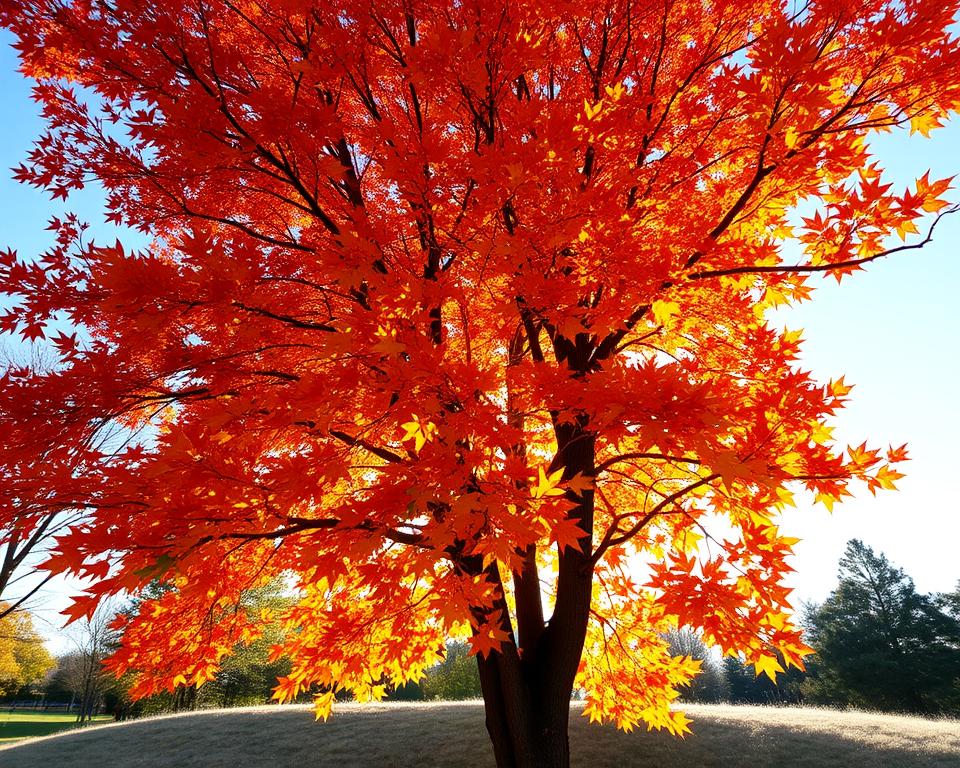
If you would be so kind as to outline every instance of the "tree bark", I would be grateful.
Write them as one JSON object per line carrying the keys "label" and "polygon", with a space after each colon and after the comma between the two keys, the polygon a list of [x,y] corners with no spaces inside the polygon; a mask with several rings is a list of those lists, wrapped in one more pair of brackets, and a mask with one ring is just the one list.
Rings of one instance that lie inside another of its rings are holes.
{"label": "tree bark", "polygon": [[[516,599],[516,633],[504,600],[493,609],[500,612],[502,628],[510,638],[499,651],[477,659],[485,706],[486,723],[498,768],[568,768],[570,761],[568,733],[569,708],[577,669],[579,665],[589,617],[593,571],[591,556],[593,520],[593,492],[588,490],[580,495],[567,493],[573,505],[570,515],[584,531],[577,549],[569,547],[560,552],[555,607],[549,622],[544,622],[534,552],[527,552],[522,568],[513,576]],[[559,448],[555,465],[563,466],[565,481],[579,473],[593,477],[595,462],[595,440],[584,421],[556,425]],[[498,567],[492,563],[486,570],[487,579],[502,588]]]}
{"label": "tree bark", "polygon": [[521,691],[512,690],[501,681],[503,654],[492,654],[486,659],[479,659],[480,676],[484,697],[487,730],[491,740],[498,768],[568,768],[570,761],[568,736],[569,694],[559,701],[547,701],[544,692],[536,690],[525,681]]}

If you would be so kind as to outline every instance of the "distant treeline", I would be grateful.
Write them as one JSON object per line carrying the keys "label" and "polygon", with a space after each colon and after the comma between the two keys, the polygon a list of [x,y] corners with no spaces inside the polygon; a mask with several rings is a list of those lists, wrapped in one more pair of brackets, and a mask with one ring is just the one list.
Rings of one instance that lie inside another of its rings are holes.
{"label": "distant treeline", "polygon": [[[666,638],[675,653],[703,660],[702,673],[680,693],[682,701],[778,704],[810,703],[884,711],[960,715],[960,583],[952,594],[919,595],[910,577],[860,541],[851,540],[839,562],[839,585],[821,605],[807,605],[801,614],[807,641],[816,651],[806,659],[806,672],[793,668],[777,676],[776,684],[737,658],[721,658],[704,644],[695,630],[683,627]],[[115,680],[99,671],[99,663],[117,639],[104,632],[109,616],[90,628],[89,642],[78,645],[78,650],[59,659],[57,671],[48,678],[42,692],[48,701],[73,702],[83,717],[104,710],[123,718],[176,710],[256,704],[269,701],[277,677],[290,672],[287,660],[268,661],[269,648],[280,639],[282,630],[278,624],[250,646],[240,646],[225,660],[218,678],[198,689],[190,686],[134,703],[125,692],[130,680]],[[388,691],[387,700],[469,699],[482,696],[476,663],[466,642],[450,642],[444,659],[419,683]],[[281,583],[250,591],[245,607],[253,613],[267,607],[280,613],[289,600]]]}
{"label": "distant treeline", "polygon": [[671,639],[675,651],[705,660],[703,672],[681,696],[687,701],[778,704],[805,703],[929,715],[960,715],[960,582],[951,594],[919,595],[911,578],[861,541],[851,539],[840,562],[838,586],[822,604],[806,606],[801,615],[806,641],[816,652],[806,658],[806,672],[793,669],[778,675],[776,684],[735,658],[717,659],[691,630],[680,631]]}

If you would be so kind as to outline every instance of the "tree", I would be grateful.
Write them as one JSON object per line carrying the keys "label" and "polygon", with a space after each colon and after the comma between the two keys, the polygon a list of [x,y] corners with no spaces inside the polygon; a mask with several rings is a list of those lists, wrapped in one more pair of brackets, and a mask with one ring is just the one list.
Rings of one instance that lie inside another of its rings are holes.
{"label": "tree", "polygon": [[13,696],[24,687],[40,682],[53,665],[53,660],[45,648],[42,637],[34,630],[30,614],[22,611],[5,613],[1,610],[7,606],[0,604],[0,694]]}
{"label": "tree", "polygon": [[[842,277],[883,256],[922,246],[950,207],[943,197],[950,181],[923,176],[898,195],[864,143],[872,132],[905,127],[926,134],[960,104],[960,50],[950,33],[956,2],[694,2],[522,3],[422,0],[119,2],[0,0],[0,21],[16,35],[25,74],[34,77],[48,127],[16,177],[63,197],[95,178],[105,188],[109,220],[138,228],[150,241],[141,251],[88,241],[76,217],[51,222],[57,242],[40,257],[0,256],[0,281],[16,302],[0,325],[29,341],[49,336],[62,358],[56,371],[3,376],[0,423],[31,438],[4,444],[5,462],[22,467],[21,499],[59,485],[87,518],[64,535],[44,567],[92,579],[69,613],[84,616],[105,596],[159,579],[176,586],[125,622],[114,671],[138,670],[137,695],[211,679],[229,651],[264,625],[235,607],[245,589],[289,573],[301,596],[282,616],[291,629],[278,650],[292,661],[275,694],[282,701],[314,689],[318,717],[326,717],[339,690],[366,700],[423,675],[451,636],[467,637],[477,661],[495,759],[500,766],[568,765],[567,718],[572,689],[583,689],[590,719],[685,732],[688,720],[668,704],[697,665],[669,654],[665,631],[686,624],[771,677],[806,654],[782,582],[793,540],[778,531],[777,511],[802,489],[830,506],[857,483],[892,489],[905,451],[835,446],[827,423],[850,391],[841,378],[822,386],[796,365],[801,333],[768,326],[767,309],[808,298],[817,272]],[[78,452],[88,470],[69,473],[42,460],[44,448]],[[90,449],[101,429],[119,426],[132,436],[112,451]],[[726,519],[732,534],[705,546],[713,514]]]}
{"label": "tree", "polygon": [[75,650],[59,658],[54,682],[56,686],[71,692],[71,708],[76,704],[77,720],[81,725],[92,720],[102,706],[105,696],[114,685],[113,677],[104,667],[104,661],[116,647],[117,637],[111,626],[114,619],[113,608],[109,602],[104,602],[91,614],[74,623],[69,636]]}
{"label": "tree", "polygon": [[960,689],[960,619],[943,612],[932,598],[918,594],[911,578],[861,541],[854,539],[849,542],[839,565],[839,584],[824,603],[811,611],[808,619],[811,643],[816,651],[815,673],[807,683],[811,698],[825,702],[891,711],[909,711],[929,714],[960,711],[957,693]]}
{"label": "tree", "polygon": [[425,697],[429,699],[456,700],[478,698],[483,694],[476,664],[471,657],[469,644],[462,642],[449,642],[446,647],[445,656],[442,662],[428,670],[426,676],[421,685]]}
{"label": "tree", "polygon": [[957,619],[960,620],[960,582],[958,582],[953,591],[949,593],[943,593],[937,596],[937,600],[938,606],[945,612]]}

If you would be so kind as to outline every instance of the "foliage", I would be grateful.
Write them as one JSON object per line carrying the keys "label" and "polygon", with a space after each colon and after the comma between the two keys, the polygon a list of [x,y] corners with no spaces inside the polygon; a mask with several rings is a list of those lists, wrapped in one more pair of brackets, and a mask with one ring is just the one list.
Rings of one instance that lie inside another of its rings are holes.
{"label": "foliage", "polygon": [[[59,493],[49,486],[41,493],[33,482],[28,494],[23,493],[23,484],[31,475],[16,457],[4,456],[4,461],[0,462],[0,505],[5,511],[0,517],[0,620],[14,611],[29,610],[32,601],[52,576],[32,571],[30,566],[42,559],[57,535],[82,518],[82,513],[60,503]],[[35,371],[45,375],[53,372],[59,362],[57,351],[36,345],[17,345],[13,352],[0,340],[0,371]],[[57,461],[52,454],[62,453],[62,449],[49,445],[49,452],[41,460]],[[48,483],[58,483],[54,473],[48,476]],[[17,439],[30,440],[29,435],[18,435]]]}
{"label": "foliage", "polygon": [[44,646],[43,638],[35,631],[30,614],[23,611],[4,612],[5,604],[0,603],[0,695],[14,696],[21,688],[40,682],[47,673],[54,666],[54,661]]}
{"label": "foliage", "polygon": [[482,696],[480,681],[476,664],[469,652],[470,646],[463,642],[451,642],[446,645],[445,657],[442,662],[429,669],[421,684],[426,699],[457,700],[478,698]]}
{"label": "foliage", "polygon": [[944,593],[937,596],[937,602],[940,608],[947,613],[960,621],[960,580],[957,584],[953,591],[948,593]]}
{"label": "foliage", "polygon": [[[160,580],[174,587],[118,626],[125,638],[110,667],[138,673],[137,695],[212,680],[238,642],[253,642],[278,618],[286,631],[273,653],[292,663],[275,692],[281,702],[312,688],[322,718],[341,689],[365,701],[423,676],[451,636],[466,638],[478,660],[498,764],[567,763],[566,712],[574,685],[584,690],[589,719],[685,732],[688,720],[669,704],[698,665],[670,654],[664,632],[686,624],[772,678],[808,653],[790,616],[784,577],[793,540],[778,529],[778,511],[804,490],[829,507],[861,482],[872,491],[893,488],[906,452],[835,444],[829,422],[851,389],[840,378],[822,385],[796,365],[801,334],[767,324],[768,309],[810,297],[816,272],[842,277],[887,254],[921,246],[947,211],[948,180],[925,174],[906,190],[894,190],[865,143],[871,133],[906,126],[925,135],[960,105],[960,47],[950,33],[957,2],[862,0],[793,4],[767,0],[584,3],[421,0],[137,2],[0,0],[0,23],[12,30],[48,125],[16,178],[64,197],[94,178],[106,189],[109,220],[138,228],[151,239],[143,252],[88,241],[76,216],[51,222],[56,244],[39,257],[0,255],[0,286],[17,301],[0,319],[0,329],[58,350],[54,370],[7,369],[0,398],[4,465],[17,467],[17,499],[85,510],[85,521],[64,534],[44,567],[92,579],[68,615],[87,616],[105,596]],[[275,616],[236,610],[244,591],[284,573],[294,574],[300,599]],[[729,538],[700,547],[715,515],[723,519]],[[104,429],[121,429],[126,439],[105,449]],[[637,563],[650,564],[649,579],[635,578]]]}
{"label": "foliage", "polygon": [[686,656],[701,663],[699,674],[680,690],[682,700],[701,703],[715,703],[729,700],[729,688],[723,664],[713,654],[696,631],[688,627],[669,631],[667,635],[671,656]]}
{"label": "foliage", "polygon": [[805,685],[810,700],[889,711],[903,710],[921,713],[960,713],[960,617],[950,615],[939,608],[936,599],[916,593],[912,579],[861,541],[854,539],[849,542],[839,565],[839,585],[822,605],[811,610],[808,619],[810,640],[816,651],[813,673]]}
{"label": "foliage", "polygon": [[[267,703],[279,677],[287,675],[291,669],[287,658],[271,659],[271,648],[283,641],[283,631],[278,621],[264,626],[263,634],[247,643],[238,643],[224,659],[213,679],[202,685],[179,686],[173,691],[162,691],[148,697],[135,700],[127,691],[136,680],[131,672],[123,676],[108,698],[107,708],[121,719],[208,707],[230,707]],[[278,613],[291,604],[292,600],[282,579],[277,579],[260,587],[244,591],[238,607],[252,617],[261,618],[268,613]],[[169,586],[154,581],[130,603],[126,613],[137,613],[143,602],[158,599],[171,590]]]}

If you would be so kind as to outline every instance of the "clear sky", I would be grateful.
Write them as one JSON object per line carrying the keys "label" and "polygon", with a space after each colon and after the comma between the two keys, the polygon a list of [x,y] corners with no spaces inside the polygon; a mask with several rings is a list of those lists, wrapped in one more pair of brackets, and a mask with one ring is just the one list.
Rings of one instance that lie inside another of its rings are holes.
{"label": "clear sky", "polygon": [[[960,503],[956,488],[960,465],[953,466],[960,451],[960,214],[942,221],[932,245],[872,264],[838,286],[832,278],[818,279],[813,301],[778,313],[776,323],[805,330],[803,365],[823,381],[842,375],[855,386],[849,406],[836,421],[835,437],[855,445],[868,438],[873,446],[909,443],[911,459],[898,493],[884,492],[875,498],[863,489],[830,512],[802,500],[784,516],[782,530],[803,539],[795,548],[795,600],[822,600],[836,584],[836,565],[847,540],[857,536],[905,569],[923,592],[950,590],[960,579]],[[103,223],[101,194],[91,187],[71,197],[67,204],[51,202],[44,193],[12,182],[8,169],[22,162],[41,127],[26,81],[16,73],[17,64],[7,32],[0,30],[0,248],[10,246],[24,253],[38,253],[50,243],[45,227],[50,216],[72,209],[91,224],[99,240],[112,241],[116,231]],[[873,144],[877,157],[899,189],[930,168],[932,179],[960,173],[960,118],[928,139],[904,134],[880,136]],[[62,587],[46,592],[44,617],[51,621],[67,601]],[[960,200],[960,192],[952,190],[951,200]]]}

